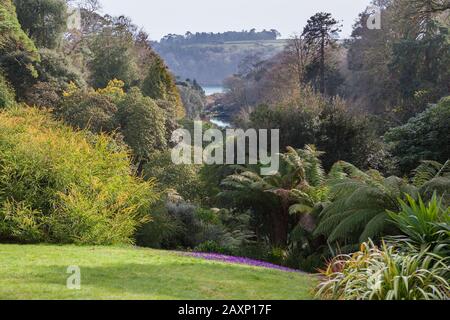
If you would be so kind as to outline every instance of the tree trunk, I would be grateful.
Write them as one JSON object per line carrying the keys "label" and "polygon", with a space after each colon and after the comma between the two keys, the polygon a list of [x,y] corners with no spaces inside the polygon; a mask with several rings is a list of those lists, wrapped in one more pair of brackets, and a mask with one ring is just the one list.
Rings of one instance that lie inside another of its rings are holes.
{"label": "tree trunk", "polygon": [[289,216],[288,212],[285,212],[285,210],[279,210],[281,211],[272,213],[272,218],[271,216],[272,224],[272,241],[274,245],[281,247],[285,247],[287,243],[288,233],[288,220]]}
{"label": "tree trunk", "polygon": [[323,95],[325,92],[325,35],[322,35],[320,53],[320,57],[321,61],[320,62],[320,91]]}

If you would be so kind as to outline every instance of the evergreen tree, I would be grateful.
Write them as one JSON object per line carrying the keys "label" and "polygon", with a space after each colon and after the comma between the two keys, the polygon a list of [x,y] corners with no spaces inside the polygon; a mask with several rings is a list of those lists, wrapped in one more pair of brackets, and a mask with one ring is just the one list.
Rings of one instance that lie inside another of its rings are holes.
{"label": "evergreen tree", "polygon": [[307,44],[316,48],[316,58],[319,64],[319,72],[320,82],[319,89],[322,94],[325,93],[325,56],[327,47],[333,44],[339,32],[341,31],[337,21],[332,16],[330,13],[320,12],[311,17],[308,21],[306,26],[303,31],[303,35]]}
{"label": "evergreen tree", "polygon": [[39,60],[39,55],[34,44],[22,29],[17,19],[15,8],[11,0],[3,0],[0,4],[0,65],[6,78],[15,90],[18,97],[22,97],[28,84],[38,75],[32,64]]}
{"label": "evergreen tree", "polygon": [[153,99],[158,100],[165,100],[169,101],[173,103],[176,111],[176,116],[180,118],[184,117],[185,113],[184,107],[183,107],[179,93],[174,80],[161,58],[155,57],[154,61],[148,70],[147,76],[144,81],[142,85],[142,90],[143,94]]}
{"label": "evergreen tree", "polygon": [[63,33],[67,27],[67,6],[65,0],[14,0],[17,12],[18,19],[23,29],[35,42],[38,47],[53,48],[59,45],[63,38]]}

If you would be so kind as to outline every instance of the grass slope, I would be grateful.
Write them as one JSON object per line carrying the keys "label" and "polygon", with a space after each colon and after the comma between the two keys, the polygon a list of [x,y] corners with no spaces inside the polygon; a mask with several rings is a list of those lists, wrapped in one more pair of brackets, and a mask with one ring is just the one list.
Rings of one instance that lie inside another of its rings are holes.
{"label": "grass slope", "polygon": [[[89,247],[38,245],[0,245],[0,299],[203,299],[291,299],[311,299],[311,290],[315,283],[313,276],[254,267],[202,260],[183,256],[173,252],[127,247]],[[67,268],[71,265],[78,265],[81,270],[81,290],[70,290],[66,288]]]}

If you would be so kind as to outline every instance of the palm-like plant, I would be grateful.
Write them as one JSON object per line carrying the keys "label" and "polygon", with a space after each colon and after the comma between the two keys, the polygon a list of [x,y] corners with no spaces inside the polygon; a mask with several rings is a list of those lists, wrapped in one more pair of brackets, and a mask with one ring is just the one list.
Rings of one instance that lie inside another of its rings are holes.
{"label": "palm-like plant", "polygon": [[389,219],[387,211],[397,212],[401,211],[401,201],[406,200],[407,194],[416,199],[420,194],[426,199],[430,198],[430,194],[436,191],[441,195],[447,194],[450,186],[448,174],[449,162],[443,165],[427,161],[415,170],[412,185],[407,180],[393,176],[385,178],[378,171],[370,170],[365,173],[347,162],[339,162],[334,165],[329,174],[330,197],[331,201],[321,213],[321,222],[315,231],[316,235],[325,235],[330,244],[338,242],[343,245],[340,250],[347,251],[354,250],[358,244],[365,241],[369,238],[375,239],[395,231],[394,227]]}
{"label": "palm-like plant", "polygon": [[307,230],[312,231],[315,227],[315,223],[311,214],[317,202],[322,201],[326,194],[326,188],[322,185],[325,179],[325,175],[319,159],[321,152],[317,151],[314,146],[308,145],[302,150],[298,150],[288,147],[286,154],[280,154],[280,168],[277,174],[270,176],[260,176],[256,170],[247,169],[229,176],[222,182],[222,186],[226,188],[225,193],[232,192],[242,194],[253,194],[260,198],[255,200],[261,200],[261,197],[274,197],[278,204],[278,210],[270,213],[271,223],[274,229],[273,232],[274,242],[279,245],[285,245],[287,241],[289,220],[289,215],[300,214],[300,223]]}
{"label": "palm-like plant", "polygon": [[413,194],[417,193],[417,189],[402,179],[395,177],[384,178],[380,173],[374,170],[363,172],[347,162],[337,162],[330,171],[328,183],[330,187],[330,199],[332,200],[321,213],[321,222],[315,231],[316,235],[322,234],[327,237],[329,243],[339,242],[344,245],[343,251],[355,249],[358,244],[370,238],[376,238],[380,235],[385,233],[388,226],[386,209],[396,211],[399,207],[398,198],[402,198],[405,193]]}

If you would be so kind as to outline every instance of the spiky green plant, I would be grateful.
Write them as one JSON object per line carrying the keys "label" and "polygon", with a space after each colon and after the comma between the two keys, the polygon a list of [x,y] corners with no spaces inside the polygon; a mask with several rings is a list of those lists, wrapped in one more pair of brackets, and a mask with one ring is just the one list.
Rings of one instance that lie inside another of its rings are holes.
{"label": "spiky green plant", "polygon": [[405,253],[398,251],[395,247],[384,244],[380,249],[371,242],[361,244],[361,250],[353,255],[341,255],[334,259],[323,273],[324,278],[317,288],[317,297],[323,299],[370,300],[445,300],[450,298],[450,285],[448,281],[450,271],[449,260],[438,256],[426,250]]}
{"label": "spiky green plant", "polygon": [[431,247],[434,253],[444,256],[448,256],[450,244],[450,209],[448,206],[445,210],[442,204],[442,197],[439,201],[435,192],[432,198],[426,205],[420,196],[417,201],[407,194],[406,196],[407,201],[399,200],[401,207],[401,212],[388,212],[390,217],[401,231],[407,236],[407,239],[402,239],[415,245],[420,248]]}

